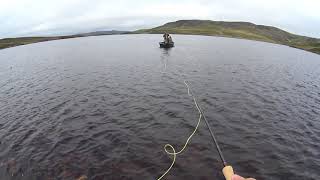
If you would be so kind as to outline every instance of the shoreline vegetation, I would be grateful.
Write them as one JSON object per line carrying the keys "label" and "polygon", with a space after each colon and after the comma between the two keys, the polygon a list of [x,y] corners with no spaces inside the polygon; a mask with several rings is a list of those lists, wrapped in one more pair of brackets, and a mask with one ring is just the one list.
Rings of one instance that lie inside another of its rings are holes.
{"label": "shoreline vegetation", "polygon": [[164,25],[149,29],[143,29],[131,32],[125,31],[101,31],[65,36],[43,37],[28,37],[10,38],[0,39],[0,49],[39,42],[80,37],[105,35],[120,34],[161,34],[165,32],[172,34],[204,35],[211,36],[215,36],[237,38],[253,40],[285,45],[315,53],[320,55],[320,39],[297,35],[285,31],[275,27],[255,24],[247,22],[228,22],[222,21],[200,20],[178,20],[180,21],[171,22],[164,24]]}
{"label": "shoreline vegetation", "polygon": [[297,35],[290,33],[275,27],[262,25],[258,25],[248,22],[228,22],[222,21],[200,20],[178,20],[180,21],[170,22],[165,24],[154,28],[135,31],[135,33],[146,33],[155,34],[167,32],[167,33],[176,34],[204,35],[212,36],[227,37],[244,39],[260,41],[278,44],[284,45],[304,50],[318,54],[320,54],[320,39]]}
{"label": "shoreline vegetation", "polygon": [[78,34],[72,35],[63,36],[59,36],[39,37],[26,37],[8,38],[0,39],[0,50],[3,49],[17,46],[35,43],[49,41],[55,40],[66,39],[81,37],[95,36],[106,35],[125,34],[130,33],[127,31],[117,31],[113,30],[111,31],[100,31],[85,33]]}

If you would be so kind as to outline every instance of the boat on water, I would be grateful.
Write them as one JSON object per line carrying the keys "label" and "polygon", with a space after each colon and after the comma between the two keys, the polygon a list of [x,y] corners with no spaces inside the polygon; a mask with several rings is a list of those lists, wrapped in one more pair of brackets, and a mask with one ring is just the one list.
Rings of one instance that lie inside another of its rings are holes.
{"label": "boat on water", "polygon": [[172,38],[168,33],[164,33],[163,36],[164,40],[163,42],[159,42],[160,48],[170,48],[174,47],[174,41],[173,43]]}
{"label": "boat on water", "polygon": [[160,48],[170,48],[174,47],[174,42],[167,42],[169,43],[163,42],[159,42]]}

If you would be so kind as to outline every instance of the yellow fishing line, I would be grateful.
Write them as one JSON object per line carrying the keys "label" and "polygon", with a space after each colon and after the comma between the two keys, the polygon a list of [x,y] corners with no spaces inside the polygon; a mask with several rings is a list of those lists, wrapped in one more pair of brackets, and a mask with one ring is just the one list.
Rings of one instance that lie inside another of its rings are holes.
{"label": "yellow fishing line", "polygon": [[[190,90],[189,86],[185,80],[184,83],[186,85],[188,93],[188,95],[192,97],[196,107],[199,113],[199,116],[197,124],[194,129],[193,131],[188,138],[185,143],[183,147],[180,151],[176,152],[175,148],[170,144],[166,144],[164,147],[165,152],[169,155],[171,155],[173,156],[173,160],[170,166],[169,167],[157,180],[161,180],[172,168],[174,165],[176,160],[176,156],[184,151],[187,146],[189,142],[196,132],[200,124],[202,118],[202,114],[197,102],[195,98],[191,92],[190,94]],[[169,147],[172,151],[173,152],[169,152],[168,149]]]}

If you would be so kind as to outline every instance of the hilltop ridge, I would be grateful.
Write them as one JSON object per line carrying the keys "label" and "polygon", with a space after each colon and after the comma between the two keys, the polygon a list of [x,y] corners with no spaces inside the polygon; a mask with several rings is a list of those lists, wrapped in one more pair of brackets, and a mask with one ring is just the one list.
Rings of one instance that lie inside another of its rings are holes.
{"label": "hilltop ridge", "polygon": [[320,39],[297,35],[293,34],[272,26],[261,25],[257,25],[253,23],[247,22],[230,22],[222,21],[200,20],[178,20],[178,21],[166,23],[166,24],[153,28],[149,29],[142,29],[134,32],[137,33],[162,33],[167,32],[173,34],[185,34],[202,35],[219,36],[228,37],[239,38],[262,41],[285,45],[293,47],[320,54]]}
{"label": "hilltop ridge", "polygon": [[258,25],[248,22],[231,22],[223,21],[201,20],[180,20],[173,22],[169,22],[163,25],[149,29],[143,29],[131,32],[127,31],[118,31],[114,30],[110,31],[97,31],[65,36],[37,37],[28,37],[10,38],[0,39],[0,49],[2,49],[16,46],[34,43],[46,41],[80,37],[93,36],[105,35],[122,34],[150,33],[154,34],[167,32],[173,34],[182,34],[201,35],[218,36],[247,39],[267,42],[285,45],[292,47],[301,49],[315,53],[320,54],[320,39],[303,36],[290,33],[276,27],[263,25]]}

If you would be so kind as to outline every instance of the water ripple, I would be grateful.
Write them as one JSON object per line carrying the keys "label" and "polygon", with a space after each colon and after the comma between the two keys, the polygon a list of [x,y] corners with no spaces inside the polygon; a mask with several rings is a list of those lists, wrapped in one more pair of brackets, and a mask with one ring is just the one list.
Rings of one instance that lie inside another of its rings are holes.
{"label": "water ripple", "polygon": [[[178,46],[168,51],[160,50],[157,43],[161,37],[157,35],[127,35],[123,36],[105,36],[81,38],[40,43],[0,50],[0,179],[24,180],[45,179],[76,179],[84,174],[91,179],[156,179],[171,161],[162,150],[164,144],[169,143],[180,147],[195,125],[198,115],[182,81],[188,80],[199,100],[210,124],[214,129],[226,158],[234,167],[237,173],[259,179],[318,179],[320,163],[320,124],[319,120],[320,108],[320,59],[318,55],[278,45],[237,39],[194,36],[174,36]],[[166,178],[170,179],[223,179],[220,171],[222,167],[205,125],[201,124],[198,132],[192,140],[186,152],[180,156],[175,167]]]}

